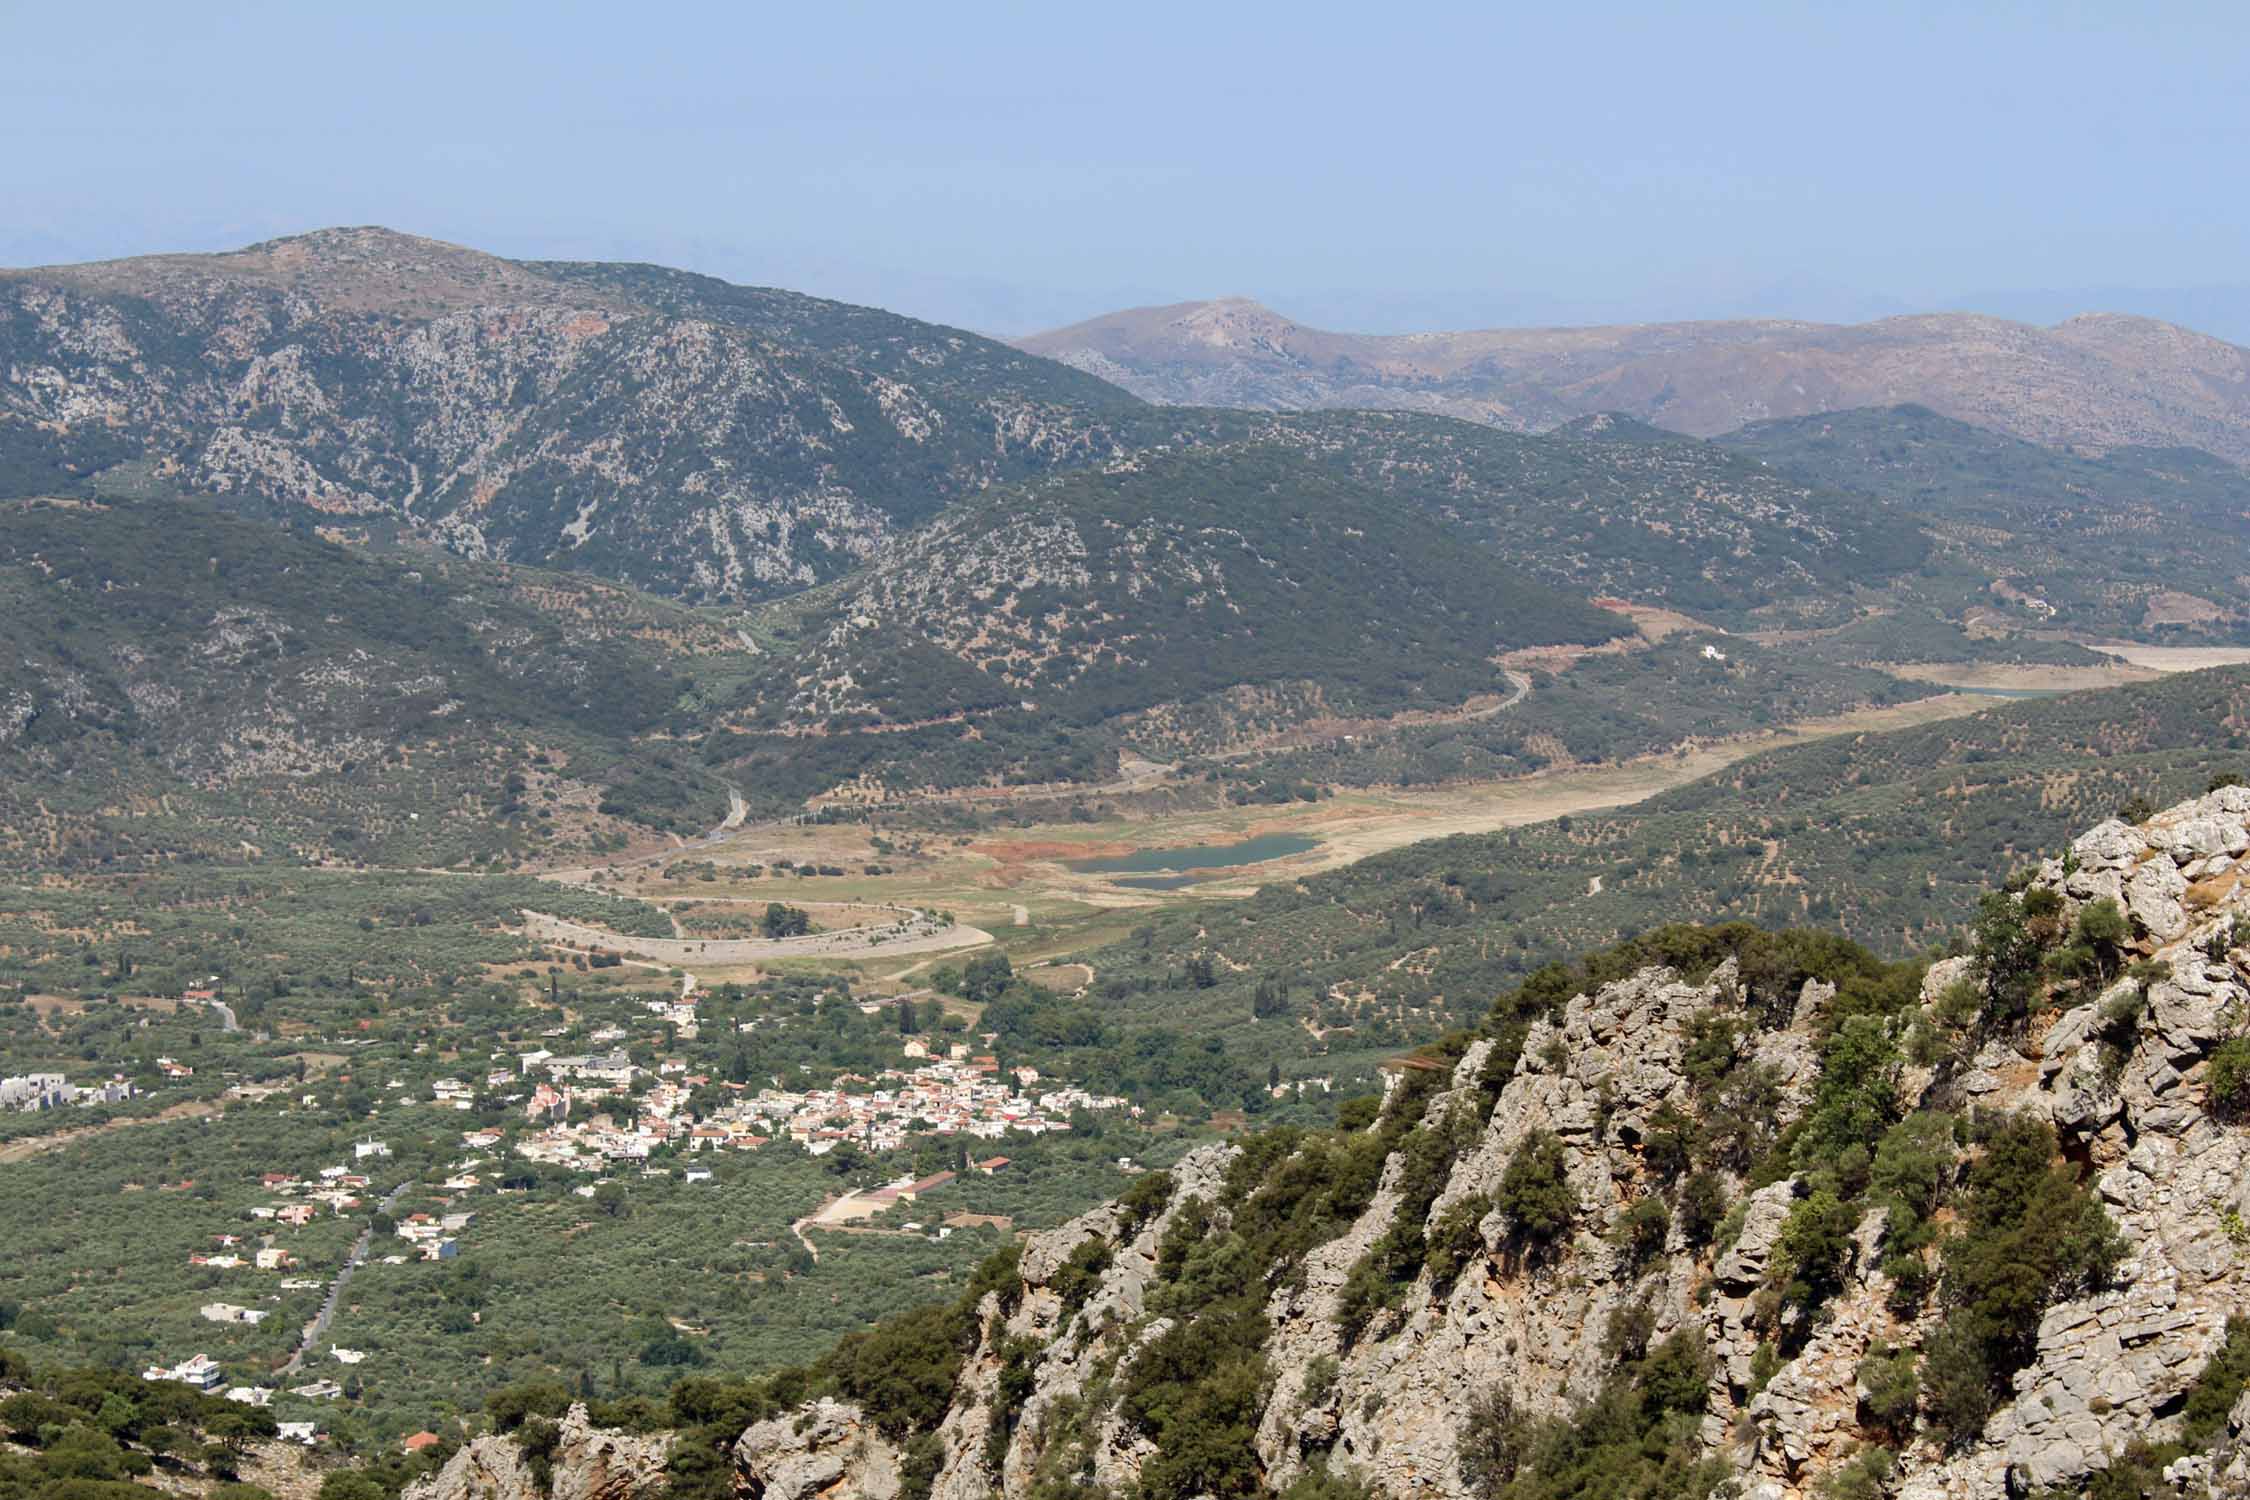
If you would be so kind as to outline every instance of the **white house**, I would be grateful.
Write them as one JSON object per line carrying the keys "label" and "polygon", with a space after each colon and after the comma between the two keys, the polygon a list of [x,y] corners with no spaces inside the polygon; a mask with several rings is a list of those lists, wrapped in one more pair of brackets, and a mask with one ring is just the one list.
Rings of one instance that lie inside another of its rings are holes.
{"label": "white house", "polygon": [[217,1363],[204,1354],[200,1353],[170,1368],[152,1365],[143,1372],[143,1379],[151,1382],[164,1381],[178,1382],[206,1391],[215,1389],[223,1383],[223,1374]]}

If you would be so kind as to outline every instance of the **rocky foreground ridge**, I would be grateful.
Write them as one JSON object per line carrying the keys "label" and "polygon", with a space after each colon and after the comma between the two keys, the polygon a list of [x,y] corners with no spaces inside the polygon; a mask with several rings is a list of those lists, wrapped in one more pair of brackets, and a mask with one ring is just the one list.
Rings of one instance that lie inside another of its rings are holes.
{"label": "rocky foreground ridge", "polygon": [[[1012,1275],[963,1307],[965,1352],[934,1422],[829,1395],[748,1426],[730,1448],[736,1492],[771,1499],[1253,1493],[1419,1496],[1625,1493],[1539,1478],[1604,1453],[1601,1423],[1639,1422],[1642,1448],[1669,1452],[1661,1494],[1979,1496],[2083,1493],[2091,1475],[2142,1454],[2161,1493],[2250,1495],[2250,1399],[2222,1371],[2231,1317],[2250,1306],[2250,1135],[2227,1111],[2250,987],[2250,788],[2232,786],[2133,824],[2105,821],[1988,908],[1977,955],[1939,961],[1887,1011],[1863,975],[1837,985],[1771,968],[1768,952],[1746,949],[1698,977],[1654,966],[1579,994],[1523,1031],[1478,1039],[1446,1071],[1402,1069],[1368,1132],[1204,1147],[1124,1199],[1024,1243]],[[1975,1271],[1956,1245],[2011,1214],[2000,1158],[2047,1139],[2032,1166],[2046,1196],[2002,1259],[2091,1244],[2087,1275],[2049,1279],[1986,1403],[1946,1374],[1948,1339],[1984,1312],[1953,1289]],[[555,1458],[555,1494],[615,1500],[657,1483],[647,1451],[630,1477],[578,1414]],[[507,1441],[484,1438],[415,1500],[516,1500]],[[2025,951],[2049,952],[2021,1025],[2004,1024]],[[1906,1182],[1915,1141],[1934,1153],[1927,1197],[1851,1186]],[[1323,1207],[1365,1160],[1373,1185],[1348,1216],[1322,1220]],[[1769,1137],[1798,1147],[1786,1170],[1747,1163]],[[1685,1120],[1701,1120],[1685,1181],[1677,1150]],[[1265,1265],[1224,1258],[1278,1245],[1287,1256]],[[1805,1152],[1841,1119],[1843,1150]],[[1893,1377],[1920,1363],[1920,1396]]]}

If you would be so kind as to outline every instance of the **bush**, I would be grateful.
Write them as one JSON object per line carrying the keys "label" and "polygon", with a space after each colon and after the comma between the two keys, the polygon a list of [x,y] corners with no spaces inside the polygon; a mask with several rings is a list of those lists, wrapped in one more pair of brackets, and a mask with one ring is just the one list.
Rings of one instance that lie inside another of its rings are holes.
{"label": "bush", "polygon": [[1833,1188],[1824,1184],[1816,1187],[1793,1206],[1779,1237],[1774,1265],[1769,1275],[1780,1289],[1782,1302],[1806,1315],[1797,1327],[1798,1338],[1810,1333],[1811,1316],[1839,1289],[1859,1210],[1840,1199]]}
{"label": "bush", "polygon": [[1534,1424],[1529,1414],[1519,1408],[1507,1388],[1495,1387],[1476,1399],[1456,1443],[1462,1480],[1473,1492],[1486,1497],[1496,1496],[1514,1481],[1528,1454]]}
{"label": "bush", "polygon": [[1795,1159],[1803,1169],[1833,1162],[1845,1150],[1877,1139],[1898,1118],[1897,1083],[1902,1060],[1889,1020],[1877,1015],[1850,1016],[1823,1044],[1814,1097],[1796,1142]]}
{"label": "bush", "polygon": [[2250,1113],[2250,1036],[2237,1036],[2221,1042],[2211,1055],[2206,1066],[2206,1106],[2210,1112],[2223,1118],[2238,1119]]}
{"label": "bush", "polygon": [[1889,1492],[1889,1479],[1896,1466],[1896,1455],[1886,1447],[1877,1446],[1862,1449],[1824,1478],[1818,1492],[1821,1500],[1883,1500]]}
{"label": "bush", "polygon": [[1636,1262],[1645,1262],[1662,1251],[1670,1230],[1671,1216],[1661,1197],[1651,1194],[1640,1198],[1623,1217],[1619,1228],[1624,1246]]}
{"label": "bush", "polygon": [[1559,1139],[1549,1131],[1532,1131],[1518,1146],[1503,1174],[1494,1204],[1508,1220],[1517,1239],[1536,1248],[1550,1247],[1568,1231],[1581,1208],[1567,1179],[1565,1152]]}
{"label": "bush", "polygon": [[2191,1449],[2207,1449],[2225,1434],[2227,1417],[2250,1379],[2250,1320],[2238,1315],[2228,1317],[2223,1346],[2213,1355],[2191,1389],[2183,1413],[2181,1437]]}
{"label": "bush", "polygon": [[1920,1392],[1917,1356],[1910,1350],[1894,1350],[1878,1340],[1858,1366],[1856,1373],[1857,1385],[1865,1392],[1860,1406],[1868,1422],[1900,1440],[1912,1434]]}
{"label": "bush", "polygon": [[1890,1127],[1878,1142],[1866,1187],[1874,1201],[1892,1212],[1891,1234],[1895,1238],[1904,1226],[1926,1219],[1939,1205],[1953,1166],[1955,1154],[1950,1116],[1925,1110]]}
{"label": "bush", "polygon": [[558,1382],[528,1382],[503,1388],[488,1395],[484,1403],[495,1432],[506,1433],[515,1431],[531,1418],[559,1418],[567,1412],[572,1398],[567,1388]]}
{"label": "bush", "polygon": [[1448,1208],[1429,1235],[1425,1261],[1434,1288],[1442,1292],[1450,1288],[1470,1262],[1486,1250],[1480,1223],[1493,1206],[1485,1195],[1471,1195]]}
{"label": "bush", "polygon": [[1716,1173],[1700,1171],[1690,1176],[1681,1187],[1677,1217],[1684,1242],[1693,1248],[1712,1244],[1717,1229],[1726,1216],[1727,1208],[1724,1182]]}
{"label": "bush", "polygon": [[2124,1248],[2101,1203],[2079,1186],[2069,1165],[2056,1162],[2053,1129],[2036,1117],[2016,1116],[1982,1121],[1983,1155],[1970,1169],[1962,1230],[1944,1245],[1941,1291],[1948,1317],[1926,1346],[1923,1374],[1932,1419],[1949,1442],[1960,1444],[1979,1432],[2011,1378],[2033,1356],[2040,1317],[2052,1302],[2106,1282]]}

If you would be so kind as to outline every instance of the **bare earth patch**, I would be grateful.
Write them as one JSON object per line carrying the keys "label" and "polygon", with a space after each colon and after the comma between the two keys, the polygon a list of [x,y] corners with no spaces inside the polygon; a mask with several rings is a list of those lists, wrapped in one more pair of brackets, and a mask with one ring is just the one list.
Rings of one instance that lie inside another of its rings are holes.
{"label": "bare earth patch", "polygon": [[2130,664],[2166,673],[2199,670],[2215,667],[2238,665],[2250,662],[2250,647],[2202,646],[2160,646],[2105,642],[2093,645],[2089,648],[2117,657]]}
{"label": "bare earth patch", "polygon": [[1902,679],[1968,689],[2042,691],[2069,691],[2111,687],[2154,680],[2165,674],[2161,670],[2122,663],[2110,666],[2047,666],[1986,663],[1911,663],[1884,666],[1883,670]]}

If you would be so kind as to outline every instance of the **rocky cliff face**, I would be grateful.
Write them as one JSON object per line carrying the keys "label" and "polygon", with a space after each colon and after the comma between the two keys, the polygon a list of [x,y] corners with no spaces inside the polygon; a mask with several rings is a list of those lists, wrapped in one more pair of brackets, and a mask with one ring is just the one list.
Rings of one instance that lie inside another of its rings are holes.
{"label": "rocky cliff face", "polygon": [[[1279,1490],[1317,1463],[1390,1496],[1472,1496],[1463,1453],[1499,1391],[1530,1416],[1567,1416],[1603,1389],[1623,1341],[1700,1350],[1700,1454],[1759,1500],[1807,1495],[1877,1442],[1897,1448],[1890,1492],[1916,1500],[2074,1490],[2131,1444],[2176,1437],[2183,1405],[2250,1293],[2250,1134],[2213,1112],[2207,1086],[2213,1050],[2243,1029],[2250,950],[2236,944],[2236,920],[2249,918],[2250,790],[2234,786],[2167,811],[2141,827],[2107,821],[2037,871],[2031,888],[2060,899],[2059,923],[2111,900],[2128,923],[2119,954],[2149,960],[2113,981],[2073,989],[2074,1005],[1965,1053],[1897,1068],[1899,1110],[2004,1111],[2052,1123],[2063,1161],[2114,1221],[2122,1253],[2109,1276],[2044,1308],[2022,1367],[1981,1429],[1952,1435],[1878,1424],[1863,1362],[1886,1347],[1923,1349],[1945,1318],[1930,1301],[1893,1296],[1883,1210],[1850,1213],[1831,1295],[1793,1331],[1770,1299],[1806,1189],[1805,1171],[1755,1187],[1728,1173],[1730,1220],[1707,1247],[1676,1211],[1653,1244],[1635,1208],[1659,1192],[1655,1141],[1694,1104],[1694,1074],[1709,1063],[1710,1017],[1735,1013],[1746,990],[1732,959],[1698,982],[1655,968],[1579,996],[1532,1030],[1505,1078],[1487,1078],[1494,1042],[1479,1041],[1413,1107],[1423,1127],[1455,1143],[1433,1196],[1405,1139],[1356,1218],[1305,1253],[1293,1273],[1268,1267],[1252,1448],[1261,1482]],[[1225,1187],[1238,1147],[1214,1145],[1182,1161],[1160,1213],[1108,1206],[1026,1244],[1012,1295],[991,1294],[937,1437],[943,1456],[930,1492],[947,1500],[1056,1492],[1057,1483],[1130,1494],[1156,1449],[1116,1395],[1171,1327],[1166,1244],[1184,1215],[1246,1215],[1256,1206]],[[749,1494],[890,1493],[901,1458],[857,1409],[828,1400],[795,1421],[761,1423],[736,1450]],[[1783,1128],[1815,1105],[1833,990],[1810,980],[1738,1044],[1765,1128]],[[1420,1226],[1434,1244],[1471,1221],[1455,1275],[1423,1268],[1390,1304],[1352,1310],[1354,1271],[1382,1246],[1403,1202],[1428,1203]],[[1552,1139],[1577,1212],[1566,1234],[1532,1254],[1500,1201],[1526,1141]],[[1921,987],[1925,1012],[1943,1010],[1972,961],[1935,964]],[[2216,1452],[2170,1465],[2183,1484],[2240,1470],[2227,1435]]]}
{"label": "rocky cliff face", "polygon": [[559,1422],[544,1478],[512,1438],[494,1435],[480,1436],[458,1450],[440,1471],[406,1490],[405,1500],[651,1500],[662,1488],[669,1437],[627,1435],[594,1428],[583,1404],[573,1404]]}
{"label": "rocky cliff face", "polygon": [[405,525],[471,555],[562,564],[717,598],[753,597],[814,582],[871,553],[888,533],[985,484],[1109,451],[1100,413],[1133,403],[1101,383],[976,337],[896,317],[645,268],[532,266],[378,229],[327,230],[224,255],[167,257],[0,275],[0,472],[132,463],[154,479],[284,512],[304,507],[349,524]]}

